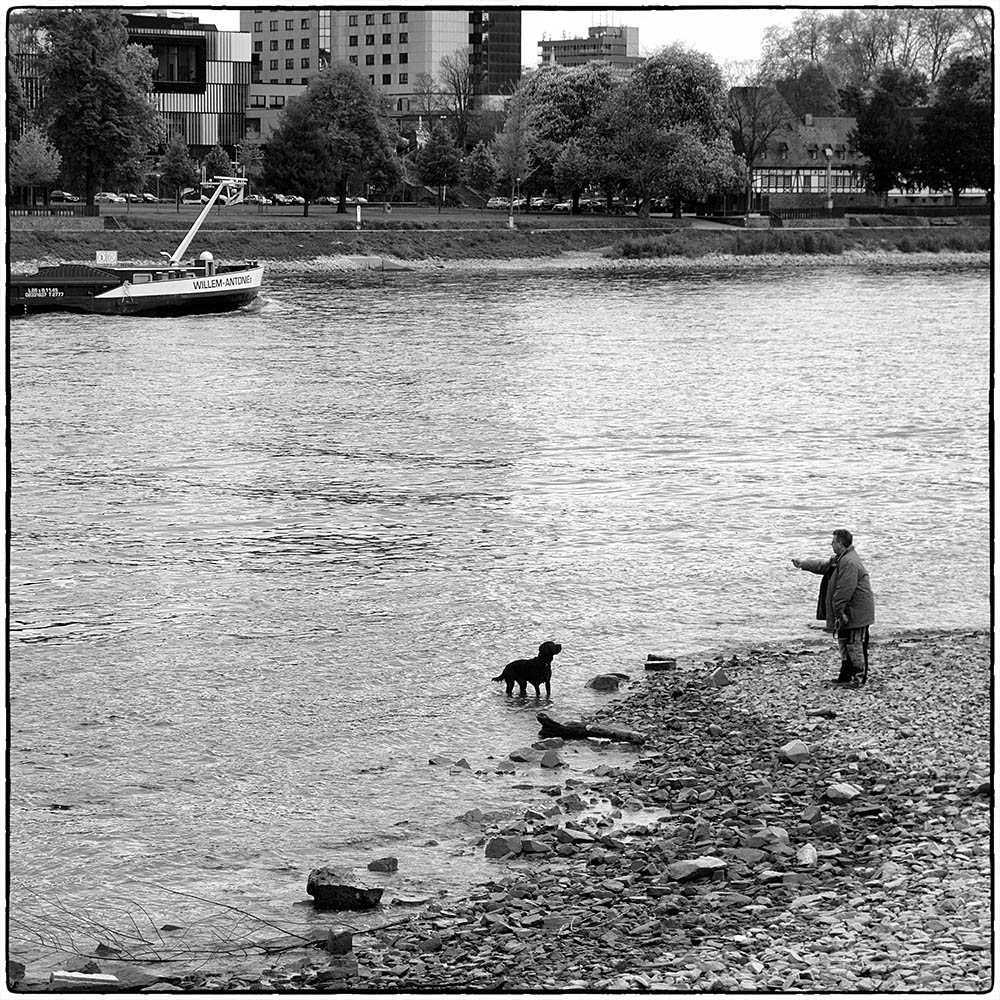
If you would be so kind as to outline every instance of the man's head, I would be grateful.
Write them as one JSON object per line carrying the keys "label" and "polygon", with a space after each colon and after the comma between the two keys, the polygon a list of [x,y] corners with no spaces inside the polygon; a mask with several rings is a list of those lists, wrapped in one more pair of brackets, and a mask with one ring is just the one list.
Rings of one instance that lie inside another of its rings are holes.
{"label": "man's head", "polygon": [[831,545],[836,555],[842,555],[853,543],[853,537],[851,532],[845,529],[837,529],[833,531]]}

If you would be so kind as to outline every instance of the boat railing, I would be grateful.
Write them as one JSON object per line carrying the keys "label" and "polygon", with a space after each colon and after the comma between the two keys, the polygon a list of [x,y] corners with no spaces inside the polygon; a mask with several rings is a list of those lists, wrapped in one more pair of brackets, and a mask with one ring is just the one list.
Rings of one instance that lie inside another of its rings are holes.
{"label": "boat railing", "polygon": [[11,216],[25,217],[29,216],[52,217],[96,217],[100,215],[100,205],[70,204],[56,204],[47,206],[9,206],[8,211]]}

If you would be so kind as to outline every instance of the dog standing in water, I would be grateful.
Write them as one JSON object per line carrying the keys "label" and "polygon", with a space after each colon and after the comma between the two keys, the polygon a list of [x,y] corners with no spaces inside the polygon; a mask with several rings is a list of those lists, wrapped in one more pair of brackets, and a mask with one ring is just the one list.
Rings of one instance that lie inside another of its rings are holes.
{"label": "dog standing in water", "polygon": [[561,652],[561,644],[550,641],[546,641],[540,644],[537,656],[529,659],[518,659],[507,664],[499,676],[492,678],[494,682],[502,681],[506,682],[506,695],[511,696],[515,684],[519,686],[521,697],[525,696],[527,683],[535,688],[536,697],[540,697],[540,686],[544,684],[547,698],[550,697],[550,687],[552,660],[555,655]]}

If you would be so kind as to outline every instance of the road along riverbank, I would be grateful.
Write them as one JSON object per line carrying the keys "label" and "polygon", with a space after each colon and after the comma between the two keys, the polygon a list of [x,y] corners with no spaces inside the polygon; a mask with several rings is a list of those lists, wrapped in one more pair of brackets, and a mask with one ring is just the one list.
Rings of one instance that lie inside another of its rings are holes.
{"label": "road along riverbank", "polygon": [[[378,931],[344,935],[345,914],[334,913],[312,948],[289,945],[268,955],[191,968],[147,966],[142,975],[197,991],[320,989],[389,991],[654,990],[686,991],[971,992],[991,989],[991,750],[991,635],[987,630],[915,630],[874,639],[870,683],[860,690],[830,687],[836,655],[827,639],[764,648],[728,650],[710,660],[681,658],[674,668],[644,672],[640,655],[626,668],[636,681],[625,698],[610,700],[593,721],[642,731],[646,741],[638,748],[591,741],[542,741],[534,748],[515,748],[496,768],[514,779],[547,766],[552,783],[517,816],[490,823],[469,810],[469,840],[495,860],[496,877],[461,900],[438,900],[411,911],[398,906]],[[584,773],[558,764],[578,755],[592,755]],[[115,974],[121,967],[95,956],[89,970]]]}

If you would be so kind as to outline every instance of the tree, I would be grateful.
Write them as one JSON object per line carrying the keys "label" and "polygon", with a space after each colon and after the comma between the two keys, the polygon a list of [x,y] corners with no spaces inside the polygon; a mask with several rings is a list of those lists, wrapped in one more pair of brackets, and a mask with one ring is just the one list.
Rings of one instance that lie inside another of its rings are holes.
{"label": "tree", "polygon": [[[540,186],[545,187],[551,184],[570,193],[575,207],[589,180],[588,158],[585,136],[597,113],[617,84],[610,66],[602,63],[590,63],[582,67],[570,68],[555,66],[545,68],[526,80],[521,89],[527,110],[527,118],[533,137],[531,152],[532,168]],[[568,143],[574,143],[573,150],[567,151]]]}
{"label": "tree", "polygon": [[127,44],[127,33],[122,12],[111,8],[61,8],[41,11],[37,23],[43,34],[43,52],[39,63],[43,91],[42,114],[49,125],[49,134],[62,155],[66,171],[82,180],[87,203],[93,204],[93,195],[118,164],[132,157],[143,155],[161,140],[160,120],[149,97],[155,63],[149,52],[140,46]]}
{"label": "tree", "polygon": [[884,200],[889,190],[897,186],[912,173],[915,165],[915,132],[910,119],[904,115],[899,105],[892,95],[884,90],[878,90],[863,106],[851,138],[857,149],[869,159],[863,170],[866,187]]}
{"label": "tree", "polygon": [[[719,68],[710,57],[678,45],[669,46],[639,65],[622,88],[614,92],[598,116],[597,129],[607,137],[606,155],[638,200],[641,217],[648,217],[650,196],[667,192],[674,200],[674,215],[680,215],[682,200],[701,197],[731,185],[735,159],[728,137],[729,121],[727,97]],[[691,175],[690,162],[696,156],[704,159],[696,175]]]}
{"label": "tree", "polygon": [[415,109],[419,115],[429,121],[433,119],[439,109],[440,92],[432,74],[426,72],[422,72],[415,75],[413,89]]}
{"label": "tree", "polygon": [[495,182],[497,165],[489,146],[484,142],[479,142],[465,158],[465,183],[477,191],[492,190]]}
{"label": "tree", "polygon": [[949,189],[952,194],[953,204],[957,205],[962,191],[974,186],[993,192],[993,119],[991,101],[990,63],[978,57],[972,56],[953,60],[939,79],[938,95],[920,129],[918,176],[931,189]]}
{"label": "tree", "polygon": [[749,215],[752,201],[754,164],[765,154],[769,143],[777,131],[788,124],[791,115],[790,110],[775,88],[764,79],[758,63],[750,63],[730,67],[732,84],[729,91],[729,107],[731,118],[731,132],[734,150],[743,163],[746,195],[746,214]]}
{"label": "tree", "polygon": [[[237,162],[236,167],[240,174],[248,180],[248,186],[255,186],[263,176],[263,149],[259,133],[248,129],[242,141],[237,146]],[[262,202],[258,209],[263,210]]]}
{"label": "tree", "polygon": [[[150,161],[144,157],[130,157],[129,159],[117,165],[112,176],[114,181],[114,190],[127,192],[139,195],[145,178],[150,169]],[[131,200],[126,204],[126,213],[130,212]]]}
{"label": "tree", "polygon": [[180,211],[180,200],[184,189],[198,183],[199,173],[195,164],[190,155],[187,144],[181,134],[173,134],[159,163],[161,178],[167,189],[174,191],[176,211]]}
{"label": "tree", "polygon": [[447,111],[458,148],[464,152],[477,94],[480,92],[483,77],[482,70],[470,60],[467,49],[458,49],[453,54],[441,58],[439,66],[439,89],[441,97],[441,106]]}
{"label": "tree", "polygon": [[775,80],[775,86],[778,92],[795,116],[801,118],[807,114],[824,117],[837,116],[839,109],[838,93],[824,67],[818,61],[805,64],[795,75]]}
{"label": "tree", "polygon": [[331,190],[336,182],[336,170],[327,130],[306,95],[289,101],[277,127],[272,132],[264,151],[263,170],[265,183],[270,189],[283,191],[304,198],[303,216],[308,216],[310,202]]}
{"label": "tree", "polygon": [[384,172],[386,165],[393,161],[396,155],[397,134],[389,124],[387,99],[376,91],[367,78],[357,68],[347,64],[335,64],[312,77],[303,98],[308,106],[310,115],[325,134],[333,171],[333,184],[339,196],[338,213],[345,213],[348,181],[363,182],[371,170],[377,167]]}
{"label": "tree", "polygon": [[447,129],[439,122],[434,125],[426,144],[415,153],[414,164],[422,183],[436,187],[439,214],[442,207],[442,190],[447,185],[457,183],[461,177],[461,157]]}
{"label": "tree", "polygon": [[511,205],[510,224],[513,228],[513,217],[515,188],[529,174],[529,150],[532,139],[523,93],[518,92],[508,101],[507,116],[503,129],[495,138],[493,146],[493,153],[497,166],[498,181],[509,183]]}
{"label": "tree", "polygon": [[9,179],[12,186],[29,188],[29,205],[35,205],[35,188],[47,186],[58,178],[61,166],[61,156],[37,128],[28,128],[9,150]]}
{"label": "tree", "polygon": [[216,144],[208,153],[205,160],[205,177],[210,180],[216,176],[233,176],[233,166],[230,157],[220,145]]}

